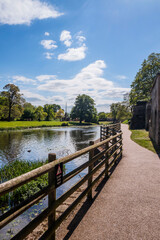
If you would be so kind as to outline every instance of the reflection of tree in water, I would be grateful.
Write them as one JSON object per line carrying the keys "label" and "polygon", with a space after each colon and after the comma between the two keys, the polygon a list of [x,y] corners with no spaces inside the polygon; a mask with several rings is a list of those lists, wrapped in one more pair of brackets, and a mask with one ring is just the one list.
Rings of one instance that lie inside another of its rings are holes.
{"label": "reflection of tree in water", "polygon": [[9,162],[15,160],[19,153],[20,153],[21,149],[21,143],[23,136],[23,132],[1,132],[0,150],[0,155],[2,156],[2,160],[3,158]]}
{"label": "reflection of tree in water", "polygon": [[89,145],[89,141],[93,140],[95,138],[96,134],[96,132],[91,129],[93,128],[85,128],[83,129],[78,129],[70,131],[70,136],[71,138],[73,143],[74,143],[76,150],[77,151],[82,149],[88,146]]}

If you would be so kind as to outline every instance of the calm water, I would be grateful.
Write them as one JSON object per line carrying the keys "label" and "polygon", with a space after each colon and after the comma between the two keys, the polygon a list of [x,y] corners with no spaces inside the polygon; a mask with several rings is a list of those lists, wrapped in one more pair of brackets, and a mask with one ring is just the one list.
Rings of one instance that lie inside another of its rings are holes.
{"label": "calm water", "polygon": [[30,161],[36,160],[36,161],[40,160],[44,160],[48,158],[48,153],[56,153],[57,158],[70,154],[76,151],[88,146],[90,140],[93,140],[99,138],[100,126],[94,127],[78,127],[48,128],[16,131],[4,132],[0,132],[0,167],[5,164],[7,164],[17,159],[20,160],[32,160]]}
{"label": "calm water", "polygon": [[[89,145],[89,141],[94,140],[99,138],[100,134],[100,126],[94,127],[78,127],[48,128],[16,131],[4,132],[0,132],[0,167],[9,163],[17,159],[22,160],[29,160],[33,161],[44,160],[48,158],[48,153],[56,153],[57,158],[73,153]],[[48,203],[47,197],[41,201],[40,204],[34,206],[13,221],[1,230],[0,231],[0,239],[10,239],[11,235],[15,235],[19,230],[30,222],[37,214],[47,207]],[[83,176],[87,173],[87,169],[80,173],[80,174],[58,188],[57,189],[57,198],[61,195],[70,187]],[[88,154],[80,157],[71,162],[66,164],[66,173],[72,170],[76,167],[80,165],[88,159]]]}

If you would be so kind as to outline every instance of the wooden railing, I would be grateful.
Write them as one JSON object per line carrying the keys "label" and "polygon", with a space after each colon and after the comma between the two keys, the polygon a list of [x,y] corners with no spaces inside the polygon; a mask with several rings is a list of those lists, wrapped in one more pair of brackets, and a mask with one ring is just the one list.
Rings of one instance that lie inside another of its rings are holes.
{"label": "wooden railing", "polygon": [[115,135],[116,133],[121,131],[121,124],[119,121],[119,123],[107,125],[104,125],[100,126],[100,141],[102,141],[106,139],[111,136]]}
{"label": "wooden railing", "polygon": [[[56,160],[56,154],[49,154],[49,163],[46,164],[36,169],[22,175],[6,182],[0,184],[0,196],[10,192],[19,187],[35,179],[44,174],[48,173],[48,186],[43,189],[34,195],[17,206],[11,209],[6,213],[0,216],[0,229],[7,225],[7,224],[20,215],[32,206],[37,203],[47,195],[48,195],[48,207],[36,217],[25,227],[11,239],[23,239],[30,233],[48,216],[48,230],[42,235],[40,239],[55,239],[55,231],[72,210],[76,207],[83,198],[87,195],[88,199],[92,199],[92,188],[102,176],[109,177],[111,169],[118,159],[121,159],[122,155],[122,133],[118,131],[115,135],[95,144],[92,140],[90,143],[90,146],[65,157]],[[69,173],[63,176],[63,179],[59,179],[65,183],[86,168],[88,168],[88,173],[82,178],[72,187],[68,190],[61,196],[56,200],[56,173],[61,173],[59,166],[62,170],[62,166],[59,164],[64,164],[70,161],[87,153],[89,153],[89,157],[88,161],[84,163],[80,166],[73,170]],[[56,219],[56,209],[82,185],[85,183],[87,181],[87,186],[70,206]],[[101,148],[101,151],[95,155],[95,150]],[[100,174],[97,176],[97,170],[101,170]],[[93,179],[93,174],[94,176],[96,172],[96,178]],[[93,164],[98,161],[98,164],[95,165]]]}

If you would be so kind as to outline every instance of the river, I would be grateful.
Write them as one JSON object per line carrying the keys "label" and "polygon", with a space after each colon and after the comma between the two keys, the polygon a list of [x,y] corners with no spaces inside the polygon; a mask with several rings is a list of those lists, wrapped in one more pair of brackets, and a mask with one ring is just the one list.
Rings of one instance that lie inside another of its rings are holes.
{"label": "river", "polygon": [[[33,129],[27,130],[10,131],[6,131],[0,132],[0,167],[1,167],[17,159],[20,160],[27,160],[31,161],[46,160],[49,153],[56,153],[57,158],[59,158],[75,152],[89,145],[89,141],[98,139],[100,135],[100,127],[98,126],[90,127],[70,127],[48,128]],[[47,205],[48,200],[47,197],[37,205],[34,206],[17,218],[5,227],[0,231],[0,239],[10,239],[11,235],[15,235],[17,231],[18,231],[34,218],[37,213],[42,211]],[[61,195],[70,187],[83,176],[87,173],[87,169],[72,179],[58,188],[57,189],[57,198]],[[88,160],[88,154],[78,158],[73,161],[66,164],[66,173],[67,173],[83,163]]]}

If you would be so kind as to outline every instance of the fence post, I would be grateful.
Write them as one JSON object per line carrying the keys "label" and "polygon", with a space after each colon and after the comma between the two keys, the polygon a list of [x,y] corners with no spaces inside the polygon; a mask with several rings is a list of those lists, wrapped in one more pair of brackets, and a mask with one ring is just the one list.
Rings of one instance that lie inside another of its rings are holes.
{"label": "fence post", "polygon": [[[105,153],[105,162],[106,160],[105,167],[105,171],[106,169],[105,173],[105,177],[108,178],[109,174],[108,170],[109,162],[109,152]],[[109,136],[108,128],[106,128],[106,139],[110,137]],[[109,142],[107,142],[105,146],[107,151],[108,147],[109,149]]]}
{"label": "fence post", "polygon": [[[94,150],[90,150],[89,155],[89,161],[91,161],[94,155]],[[87,198],[89,199],[87,200],[92,200],[92,188],[88,193]],[[91,176],[88,180],[88,188],[90,186],[92,182],[93,176]],[[88,168],[88,173],[90,173],[91,172],[93,168],[93,164],[91,164]],[[90,141],[89,143],[90,147],[92,145],[94,145],[94,141]]]}
{"label": "fence post", "polygon": [[100,126],[100,141],[102,141],[102,126]]}
{"label": "fence post", "polygon": [[[120,150],[121,152],[120,159],[122,159],[122,155],[123,147],[121,146]],[[120,139],[122,140],[122,130],[121,132]],[[122,145],[122,141],[119,143]]]}
{"label": "fence post", "polygon": [[[116,131],[114,127],[112,130],[112,134],[113,136],[116,135]],[[117,142],[116,138],[114,138],[112,142],[113,145]],[[113,147],[113,151],[114,153],[116,149],[116,146]],[[115,153],[114,156],[114,160],[116,158],[117,154]]]}
{"label": "fence post", "polygon": [[[48,199],[48,207],[51,207],[54,203],[56,199],[56,195],[55,180],[55,168],[54,166],[53,170],[48,173],[48,180],[49,186],[54,186],[54,190],[50,193],[49,192]],[[53,213],[52,211],[52,213],[48,218],[48,228],[52,227],[55,223],[56,217],[56,211],[55,209]],[[52,153],[51,153],[49,154],[48,155],[48,162],[51,162],[56,160],[56,154]],[[50,240],[55,240],[55,231],[49,239]]]}

